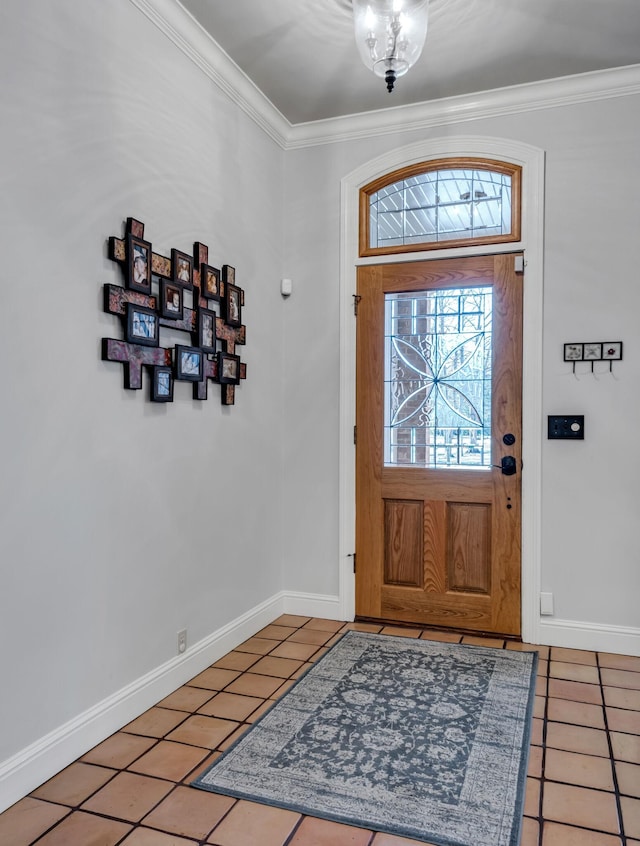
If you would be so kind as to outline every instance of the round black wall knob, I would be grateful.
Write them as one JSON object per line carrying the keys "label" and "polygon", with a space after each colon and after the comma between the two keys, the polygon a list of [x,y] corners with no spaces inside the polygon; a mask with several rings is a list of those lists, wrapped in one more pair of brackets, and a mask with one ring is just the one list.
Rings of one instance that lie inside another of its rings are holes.
{"label": "round black wall knob", "polygon": [[508,433],[504,435],[502,440],[505,445],[510,446],[514,444],[516,440],[515,436],[511,433]]}

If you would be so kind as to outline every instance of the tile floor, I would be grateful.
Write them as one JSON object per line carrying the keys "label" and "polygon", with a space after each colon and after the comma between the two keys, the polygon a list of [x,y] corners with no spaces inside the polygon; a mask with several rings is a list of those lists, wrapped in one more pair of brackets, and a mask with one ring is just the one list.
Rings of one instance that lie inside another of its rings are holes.
{"label": "tile floor", "polygon": [[[351,627],[431,639],[482,644],[503,648],[532,648],[494,639],[484,639],[411,629],[395,629],[284,615],[0,815],[0,845],[16,846],[206,846],[416,846],[416,842],[192,789],[186,786],[259,717],[334,640],[340,631]],[[640,658],[541,646],[522,846],[640,846]]]}

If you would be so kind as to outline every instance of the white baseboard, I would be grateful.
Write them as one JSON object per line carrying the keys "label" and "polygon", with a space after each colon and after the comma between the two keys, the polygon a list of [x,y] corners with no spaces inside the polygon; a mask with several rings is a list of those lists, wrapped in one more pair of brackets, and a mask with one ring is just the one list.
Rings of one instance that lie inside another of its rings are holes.
{"label": "white baseboard", "polygon": [[596,624],[577,621],[541,618],[538,627],[538,642],[545,645],[629,655],[640,656],[640,628]]}
{"label": "white baseboard", "polygon": [[336,596],[310,594],[298,592],[284,592],[283,596],[285,613],[304,616],[317,617],[334,620],[342,620],[340,597]]}
{"label": "white baseboard", "polygon": [[[279,593],[211,634],[188,649],[183,655],[173,658],[38,740],[0,764],[0,813],[175,690],[289,609],[287,594]],[[315,615],[315,611],[297,610],[287,612]],[[298,602],[295,607],[303,608],[304,602]],[[316,607],[311,601],[309,608]]]}

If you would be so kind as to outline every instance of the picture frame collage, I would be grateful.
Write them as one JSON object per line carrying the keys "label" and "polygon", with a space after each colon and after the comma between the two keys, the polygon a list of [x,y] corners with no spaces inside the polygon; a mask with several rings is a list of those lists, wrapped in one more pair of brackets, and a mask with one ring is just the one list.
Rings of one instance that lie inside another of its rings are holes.
{"label": "picture frame collage", "polygon": [[594,372],[594,366],[597,361],[609,361],[609,369],[612,373],[612,362],[622,360],[622,353],[623,345],[622,341],[616,341],[614,342],[579,342],[565,343],[563,358],[565,362],[569,362],[573,364],[573,373],[578,362],[591,362],[591,372]]}
{"label": "picture frame collage", "polygon": [[[246,375],[246,366],[236,353],[236,344],[245,344],[246,330],[242,323],[244,292],[236,283],[235,267],[225,264],[219,269],[210,264],[207,246],[195,241],[193,256],[173,247],[170,258],[153,253],[151,242],[144,239],[144,223],[127,217],[125,239],[109,238],[109,258],[122,264],[124,287],[105,285],[105,311],[122,317],[125,341],[103,338],[103,360],[120,361],[125,365],[125,388],[136,389],[142,386],[142,367],[150,371],[150,400],[156,404],[174,401],[174,382],[192,382],[195,399],[207,399],[207,380],[220,383],[223,405],[235,404],[235,388]],[[176,343],[173,348],[160,346],[162,327],[184,332],[190,336],[190,344]]]}

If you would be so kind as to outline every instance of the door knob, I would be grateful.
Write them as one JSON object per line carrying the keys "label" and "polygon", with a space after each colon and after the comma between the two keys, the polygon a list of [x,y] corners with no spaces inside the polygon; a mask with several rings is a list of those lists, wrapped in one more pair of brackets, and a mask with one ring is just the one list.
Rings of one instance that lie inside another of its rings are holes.
{"label": "door knob", "polygon": [[502,474],[508,476],[514,475],[516,472],[516,461],[515,457],[511,456],[504,456],[501,460],[501,464],[500,466]]}

